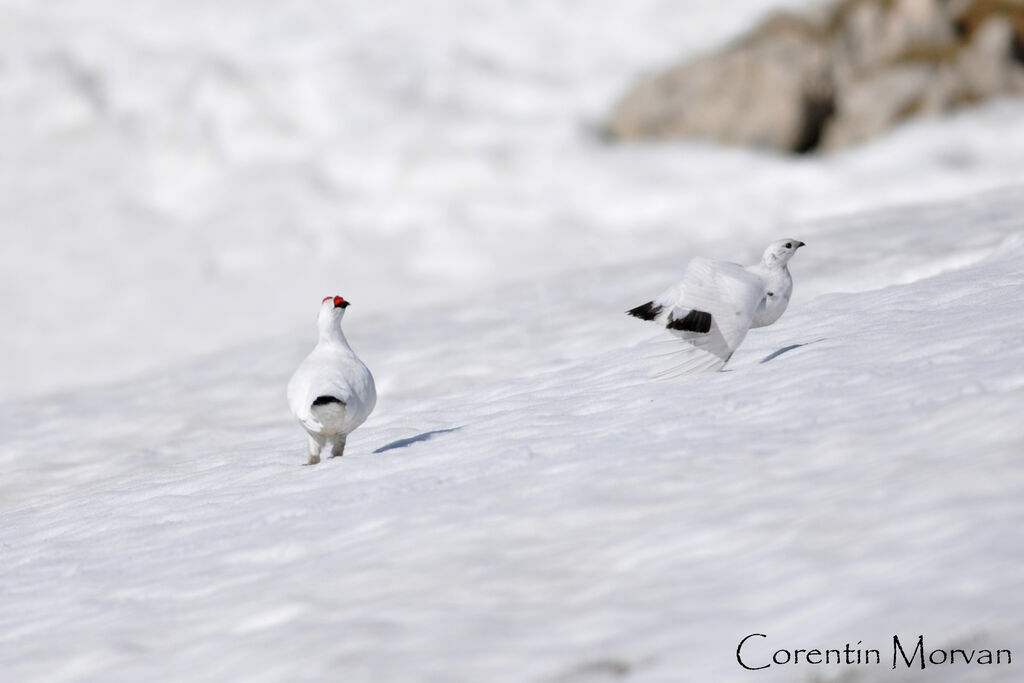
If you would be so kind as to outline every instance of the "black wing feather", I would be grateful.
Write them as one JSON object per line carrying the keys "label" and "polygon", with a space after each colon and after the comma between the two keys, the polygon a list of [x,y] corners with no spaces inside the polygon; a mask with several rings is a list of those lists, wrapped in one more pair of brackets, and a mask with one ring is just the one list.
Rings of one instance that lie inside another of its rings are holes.
{"label": "black wing feather", "polygon": [[712,322],[712,315],[708,312],[696,310],[691,310],[686,316],[680,319],[674,319],[670,316],[669,323],[665,326],[669,329],[689,331],[700,333],[707,333],[710,331]]}

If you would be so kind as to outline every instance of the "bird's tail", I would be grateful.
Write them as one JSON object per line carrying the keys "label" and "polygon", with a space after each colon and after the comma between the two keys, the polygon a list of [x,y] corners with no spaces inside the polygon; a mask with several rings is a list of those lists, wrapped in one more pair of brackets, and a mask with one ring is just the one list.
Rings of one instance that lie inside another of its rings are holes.
{"label": "bird's tail", "polygon": [[347,407],[345,402],[335,397],[329,396],[319,396],[313,403],[311,407],[311,414],[323,427],[322,433],[326,436],[344,432]]}
{"label": "bird's tail", "polygon": [[654,321],[661,313],[664,307],[657,304],[653,301],[649,301],[641,305],[626,311],[627,314],[647,321]]}

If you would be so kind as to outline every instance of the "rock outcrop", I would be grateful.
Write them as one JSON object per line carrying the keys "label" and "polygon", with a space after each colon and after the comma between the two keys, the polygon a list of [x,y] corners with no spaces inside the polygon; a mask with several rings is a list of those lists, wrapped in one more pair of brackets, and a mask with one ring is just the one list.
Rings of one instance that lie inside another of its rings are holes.
{"label": "rock outcrop", "polygon": [[702,138],[733,144],[800,153],[841,149],[875,136],[911,116],[941,112],[999,95],[1024,93],[1024,0],[844,0],[836,5],[803,15],[781,13],[768,18],[747,35],[721,51],[672,68],[638,84],[618,105],[607,127],[613,139],[672,138]]}

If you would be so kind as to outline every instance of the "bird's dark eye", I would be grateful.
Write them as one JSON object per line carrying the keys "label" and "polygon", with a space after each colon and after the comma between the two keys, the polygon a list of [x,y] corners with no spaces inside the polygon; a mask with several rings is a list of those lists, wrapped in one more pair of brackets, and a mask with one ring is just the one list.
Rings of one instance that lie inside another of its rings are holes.
{"label": "bird's dark eye", "polygon": [[788,242],[785,244],[785,248],[790,249],[788,248],[792,248],[792,243]]}

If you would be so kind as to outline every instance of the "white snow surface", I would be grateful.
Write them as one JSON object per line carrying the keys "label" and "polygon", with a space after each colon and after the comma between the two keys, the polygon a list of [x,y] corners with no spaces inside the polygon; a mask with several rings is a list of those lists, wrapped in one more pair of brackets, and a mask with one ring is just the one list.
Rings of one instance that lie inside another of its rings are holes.
{"label": "white snow surface", "polygon": [[[500,2],[268,3],[50,2],[0,3],[0,324],[0,465],[0,668],[6,681],[718,681],[907,680],[909,673],[880,668],[775,667],[755,674],[739,669],[733,652],[746,633],[769,633],[771,647],[887,646],[893,633],[925,636],[930,647],[1005,647],[1024,658],[1024,220],[1024,104],[1007,100],[906,126],[856,151],[821,159],[791,159],[700,144],[606,146],[592,133],[615,98],[635,76],[734,36],[777,2]],[[797,286],[785,317],[748,335],[724,372],[652,384],[639,351],[653,331],[623,312],[675,278],[696,253],[748,263],[779,233],[807,242],[790,265]],[[315,303],[330,293],[350,299],[345,334],[377,378],[378,408],[350,438],[344,458],[305,468],[305,436],[284,402],[286,379],[315,341]],[[1014,667],[928,668],[928,681],[1018,681]]]}

